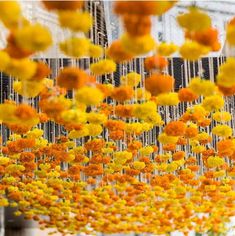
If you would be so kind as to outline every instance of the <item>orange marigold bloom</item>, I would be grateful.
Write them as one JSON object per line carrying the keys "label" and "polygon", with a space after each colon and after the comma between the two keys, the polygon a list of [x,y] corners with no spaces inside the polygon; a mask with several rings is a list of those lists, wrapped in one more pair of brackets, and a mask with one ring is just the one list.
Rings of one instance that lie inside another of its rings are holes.
{"label": "orange marigold bloom", "polygon": [[222,140],[217,143],[217,148],[219,156],[232,156],[235,150],[235,146],[233,141],[229,139],[225,139],[227,140]]}
{"label": "orange marigold bloom", "polygon": [[121,63],[122,62],[131,60],[131,59],[135,56],[125,50],[120,40],[117,40],[113,42],[112,43],[109,48],[108,48],[106,52],[107,56],[111,58],[111,59],[117,63]]}
{"label": "orange marigold bloom", "polygon": [[180,145],[186,145],[187,143],[187,142],[186,138],[182,137],[179,137],[177,143],[175,144]]}
{"label": "orange marigold bloom", "polygon": [[194,166],[190,166],[186,167],[188,168],[192,171],[194,172],[198,171],[200,167],[197,165],[192,165]]}
{"label": "orange marigold bloom", "polygon": [[103,147],[104,147],[105,143],[106,142],[102,139],[93,139],[95,140],[90,140],[87,142],[86,142],[84,146],[87,150],[95,152],[101,152]]}
{"label": "orange marigold bloom", "polygon": [[22,162],[29,162],[34,161],[35,157],[35,155],[33,153],[29,152],[22,152],[20,155],[19,161],[20,160]]}
{"label": "orange marigold bloom", "polygon": [[16,107],[15,114],[19,119],[26,120],[34,118],[38,115],[37,114],[36,110],[32,107],[26,104],[20,104],[20,105]]}
{"label": "orange marigold bloom", "polygon": [[116,130],[114,131],[110,131],[109,134],[110,139],[115,140],[120,140],[124,138],[124,131],[122,130]]}
{"label": "orange marigold bloom", "polygon": [[152,76],[148,77],[145,81],[145,86],[146,90],[150,92],[153,95],[151,96],[155,96],[161,93],[167,93],[171,91],[174,87],[175,80],[172,76],[168,75],[158,74],[153,74]]}
{"label": "orange marigold bloom", "polygon": [[199,120],[197,124],[199,125],[197,126],[205,127],[210,125],[211,123],[211,119],[210,119],[204,118],[206,119]]}
{"label": "orange marigold bloom", "polygon": [[119,130],[124,130],[125,128],[125,122],[124,122],[120,120],[109,120],[105,123],[105,127],[112,131]]}
{"label": "orange marigold bloom", "polygon": [[12,124],[6,123],[6,126],[13,132],[17,134],[24,134],[29,131],[32,127],[31,125],[29,126],[30,125],[20,124]]}
{"label": "orange marigold bloom", "polygon": [[62,69],[59,74],[57,78],[57,82],[60,87],[63,87],[69,90],[76,89],[78,89],[82,87],[86,84],[88,77],[88,76],[84,71],[77,68],[67,67],[63,69]]}
{"label": "orange marigold bloom", "polygon": [[191,102],[197,99],[198,99],[199,96],[193,92],[190,88],[183,88],[179,90],[178,93],[178,97],[181,102]]}
{"label": "orange marigold bloom", "polygon": [[45,78],[49,75],[50,75],[51,71],[51,69],[44,63],[40,61],[38,62],[37,63],[37,67],[35,75],[29,80],[41,80]]}
{"label": "orange marigold bloom", "polygon": [[197,136],[198,134],[198,129],[195,127],[187,127],[185,131],[185,135],[183,135],[187,138],[192,138]]}
{"label": "orange marigold bloom", "polygon": [[113,93],[112,91],[111,97],[119,102],[123,102],[129,100],[133,97],[134,93],[134,91],[132,87],[128,86],[120,86],[115,88],[114,87]]}
{"label": "orange marigold bloom", "polygon": [[116,115],[122,117],[129,118],[133,116],[133,106],[131,105],[122,105],[120,104],[115,107],[115,111]]}
{"label": "orange marigold bloom", "polygon": [[183,151],[178,151],[174,153],[172,157],[174,161],[175,160],[180,160],[184,158],[185,156],[185,152]]}
{"label": "orange marigold bloom", "polygon": [[186,128],[186,124],[184,122],[180,121],[173,121],[169,123],[168,123],[165,128],[164,131],[168,136],[183,136],[185,134]]}
{"label": "orange marigold bloom", "polygon": [[189,157],[188,160],[187,158],[185,163],[188,164],[193,164],[197,162],[197,159],[194,157]]}
{"label": "orange marigold bloom", "polygon": [[150,71],[151,70],[157,69],[162,70],[168,66],[168,62],[166,58],[160,55],[156,55],[146,58],[144,63],[146,70]]}
{"label": "orange marigold bloom", "polygon": [[151,30],[151,17],[149,16],[141,16],[133,14],[134,15],[126,14],[123,17],[124,26],[127,32],[132,36],[142,36],[148,34],[150,34]]}
{"label": "orange marigold bloom", "polygon": [[231,96],[235,95],[235,86],[233,86],[229,88],[218,85],[219,90],[223,93],[224,96]]}
{"label": "orange marigold bloom", "polygon": [[70,0],[64,1],[54,1],[46,0],[42,0],[43,5],[44,5],[47,10],[74,10],[82,8],[84,4],[84,2],[83,0],[75,1],[68,1]]}
{"label": "orange marigold bloom", "polygon": [[48,121],[49,120],[48,116],[44,113],[40,113],[38,114],[40,122],[40,123],[44,123]]}
{"label": "orange marigold bloom", "polygon": [[93,176],[102,175],[103,173],[103,169],[102,165],[98,164],[89,164],[88,166],[84,167],[83,171],[85,174],[85,175],[89,176]]}
{"label": "orange marigold bloom", "polygon": [[163,150],[168,151],[174,151],[176,148],[176,144],[167,144],[163,146]]}
{"label": "orange marigold bloom", "polygon": [[133,169],[127,169],[126,172],[127,175],[134,176],[138,175],[140,172],[139,170]]}
{"label": "orange marigold bloom", "polygon": [[30,56],[30,55],[34,53],[33,52],[25,50],[26,49],[22,49],[18,47],[15,41],[14,34],[10,33],[9,37],[7,39],[7,45],[5,49],[5,50],[9,55],[9,56],[13,58],[20,59]]}

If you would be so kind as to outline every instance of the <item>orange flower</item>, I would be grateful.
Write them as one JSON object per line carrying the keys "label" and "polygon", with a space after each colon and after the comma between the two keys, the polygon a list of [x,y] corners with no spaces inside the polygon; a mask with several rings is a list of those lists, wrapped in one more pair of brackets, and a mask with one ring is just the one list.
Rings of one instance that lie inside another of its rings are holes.
{"label": "orange flower", "polygon": [[192,138],[197,136],[198,134],[198,129],[195,127],[190,127],[190,126],[186,128],[185,133],[185,137],[188,138]]}
{"label": "orange flower", "polygon": [[40,123],[44,123],[48,121],[49,120],[48,116],[44,113],[40,113],[38,114],[40,122]]}
{"label": "orange flower", "polygon": [[41,80],[45,78],[49,75],[50,75],[51,71],[51,70],[47,65],[40,61],[38,62],[37,63],[37,67],[35,75],[30,79],[33,80]]}
{"label": "orange flower", "polygon": [[13,58],[18,59],[24,58],[29,56],[34,53],[30,51],[27,51],[24,49],[19,48],[16,43],[15,40],[14,35],[11,33],[7,39],[7,45],[5,49],[5,50],[9,55],[9,56]]}
{"label": "orange flower", "polygon": [[32,127],[31,125],[19,124],[10,124],[6,123],[6,126],[13,132],[17,134],[24,134],[29,131]]}
{"label": "orange flower", "polygon": [[150,93],[151,91],[152,96],[155,96],[161,93],[167,93],[171,91],[173,89],[175,80],[172,76],[168,75],[159,74],[155,74],[150,77],[148,77],[145,81],[145,87]]}
{"label": "orange flower", "polygon": [[199,96],[193,92],[190,88],[183,88],[181,89],[180,89],[178,93],[178,97],[181,102],[191,102],[197,99],[198,99]]}
{"label": "orange flower", "polygon": [[107,56],[111,58],[111,59],[117,63],[121,63],[122,62],[131,60],[131,59],[135,56],[125,50],[120,40],[115,40],[117,41],[113,41],[109,48],[108,48],[106,52]]}
{"label": "orange flower", "polygon": [[185,37],[196,41],[201,44],[205,46],[210,46],[213,51],[217,51],[219,50],[221,45],[220,44],[218,40],[218,30],[214,28],[210,28],[203,31],[190,32],[186,32]]}
{"label": "orange flower", "polygon": [[85,174],[85,175],[89,176],[93,176],[102,175],[103,173],[103,169],[102,165],[98,164],[89,164],[88,166],[84,167],[83,171]]}
{"label": "orange flower", "polygon": [[185,152],[183,151],[178,151],[174,153],[172,157],[174,161],[175,160],[180,160],[184,158],[185,156]]}
{"label": "orange flower", "polygon": [[185,134],[186,128],[186,124],[184,122],[180,121],[173,121],[169,123],[168,123],[165,128],[164,131],[168,136],[183,136]]}
{"label": "orange flower", "polygon": [[16,117],[20,118],[18,119],[26,120],[34,118],[37,116],[36,110],[30,106],[26,104],[20,104],[20,105],[16,107],[15,113]]}
{"label": "orange flower", "polygon": [[176,147],[176,144],[166,144],[163,146],[163,150],[166,151],[175,151]]}
{"label": "orange flower", "polygon": [[133,106],[131,105],[117,105],[115,108],[115,112],[117,116],[128,118],[129,118],[133,116]]}
{"label": "orange flower", "polygon": [[135,36],[142,36],[148,34],[150,34],[151,30],[151,20],[150,16],[143,16],[132,14],[134,15],[126,14],[123,17],[124,26],[126,30],[130,35]]}
{"label": "orange flower", "polygon": [[60,87],[63,87],[69,90],[76,89],[78,89],[82,87],[86,84],[88,77],[88,75],[83,71],[77,68],[67,67],[63,69],[62,69],[59,74],[57,78],[57,82]]}
{"label": "orange flower", "polygon": [[83,0],[75,1],[68,1],[70,0],[64,1],[54,1],[46,0],[42,0],[43,5],[44,5],[47,10],[74,10],[79,9],[83,7],[84,2]]}
{"label": "orange flower", "polygon": [[124,131],[120,130],[115,130],[117,131],[113,131],[109,132],[109,135],[110,139],[115,140],[120,140],[124,138]]}
{"label": "orange flower", "polygon": [[217,148],[219,156],[232,156],[235,150],[235,146],[233,141],[229,139],[225,139],[227,140],[222,140],[217,143]]}
{"label": "orange flower", "polygon": [[86,149],[87,150],[95,152],[101,152],[103,147],[104,147],[105,143],[106,142],[102,139],[93,139],[95,140],[91,140],[87,142],[86,142],[84,146]]}
{"label": "orange flower", "polygon": [[146,70],[150,71],[151,70],[157,69],[162,70],[168,66],[168,62],[166,58],[162,56],[158,55],[154,55],[154,56],[149,57],[145,59],[145,64],[144,62]]}
{"label": "orange flower", "polygon": [[114,88],[113,93],[112,91],[111,97],[119,102],[123,102],[127,100],[129,100],[133,97],[134,93],[134,91],[132,87],[128,86],[122,86]]}
{"label": "orange flower", "polygon": [[235,86],[229,87],[229,88],[218,85],[219,90],[223,93],[224,96],[231,96],[235,95]]}
{"label": "orange flower", "polygon": [[124,122],[120,120],[109,120],[105,123],[105,128],[106,126],[109,130],[113,131],[118,130],[124,130],[125,128],[125,122]]}

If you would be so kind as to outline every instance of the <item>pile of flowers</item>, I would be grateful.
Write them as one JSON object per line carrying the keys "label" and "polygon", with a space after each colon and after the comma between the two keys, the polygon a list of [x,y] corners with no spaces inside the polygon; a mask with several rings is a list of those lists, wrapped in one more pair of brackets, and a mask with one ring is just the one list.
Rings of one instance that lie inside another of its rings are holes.
{"label": "pile of flowers", "polygon": [[[0,140],[0,207],[14,207],[16,216],[22,215],[27,219],[32,219],[38,222],[41,229],[50,228],[51,234],[59,232],[64,235],[82,233],[90,234],[103,233],[136,233],[167,234],[173,231],[182,231],[186,236],[191,229],[199,233],[227,234],[226,225],[235,214],[235,143],[233,121],[233,111],[229,109],[227,97],[235,94],[235,58],[229,58],[221,65],[215,82],[199,77],[190,78],[185,88],[175,89],[175,78],[167,73],[168,57],[178,51],[184,59],[193,61],[210,52],[219,50],[218,31],[211,26],[211,18],[196,7],[190,8],[188,12],[178,16],[178,22],[185,32],[185,43],[179,47],[170,42],[156,43],[151,34],[151,16],[162,15],[174,5],[177,1],[116,1],[114,9],[122,21],[125,31],[122,37],[103,50],[102,45],[95,45],[87,36],[94,20],[90,14],[84,10],[84,1],[43,1],[44,8],[58,15],[58,24],[71,32],[71,37],[59,44],[61,51],[72,58],[91,57],[91,64],[84,70],[74,65],[59,69],[56,78],[50,78],[52,69],[44,62],[31,60],[31,55],[48,49],[53,43],[49,30],[41,24],[33,24],[24,17],[17,2],[13,1],[0,1],[0,20],[9,31],[6,47],[0,50],[0,70],[7,74],[14,90],[14,96],[0,103],[0,117],[1,125],[9,130],[9,136],[3,135]],[[134,71],[123,72],[120,78],[120,84],[117,88],[112,79],[118,63],[135,60],[135,56],[151,53],[143,62],[143,68],[148,73],[138,73]],[[234,20],[228,23],[227,31],[228,43],[233,47]],[[56,124],[62,132],[56,135],[48,130],[51,124]],[[182,103],[187,108],[183,111],[178,108]],[[175,112],[174,116],[170,115],[170,109]],[[104,83],[97,82],[105,79]]]}

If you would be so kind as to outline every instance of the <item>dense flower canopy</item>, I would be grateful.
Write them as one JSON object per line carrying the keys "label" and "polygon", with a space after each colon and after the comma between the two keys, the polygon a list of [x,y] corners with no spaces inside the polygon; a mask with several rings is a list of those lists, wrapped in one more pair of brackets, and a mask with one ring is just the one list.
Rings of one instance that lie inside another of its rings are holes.
{"label": "dense flower canopy", "polygon": [[[0,70],[7,74],[14,90],[14,96],[4,100],[0,105],[0,116],[1,126],[11,130],[8,138],[5,134],[0,139],[0,207],[14,206],[16,216],[23,214],[25,218],[38,221],[42,229],[51,228],[53,232],[60,232],[65,235],[81,233],[94,234],[98,232],[109,233],[140,233],[165,234],[177,230],[187,234],[191,230],[200,233],[212,232],[216,235],[226,234],[226,225],[235,214],[235,140],[231,121],[234,117],[233,111],[229,110],[227,96],[235,95],[235,59],[231,57],[221,64],[215,81],[205,79],[202,74],[188,80],[187,86],[175,89],[175,78],[167,69],[170,62],[170,56],[176,52],[185,60],[193,62],[210,53],[219,50],[218,30],[212,27],[211,19],[207,14],[194,6],[178,16],[177,20],[185,35],[185,42],[181,45],[175,45],[170,42],[156,42],[151,33],[151,17],[162,15],[177,3],[174,1],[117,1],[114,6],[114,11],[123,23],[125,33],[105,49],[94,43],[87,33],[94,23],[91,14],[84,9],[85,1],[43,1],[44,8],[58,15],[58,24],[71,33],[71,37],[61,40],[58,46],[65,55],[77,60],[83,57],[89,57],[90,63],[86,69],[79,68],[77,64],[58,69],[56,78],[52,78],[50,66],[44,62],[31,59],[31,55],[47,50],[54,43],[50,31],[41,24],[29,22],[23,15],[17,1],[0,1],[0,20],[9,31],[6,48],[0,49]],[[120,85],[116,86],[113,80],[113,73],[130,61],[135,61],[137,56],[146,57],[142,62],[143,71],[123,71],[119,79]],[[235,20],[231,19],[226,29],[227,42],[232,48],[235,44]],[[57,124],[64,131],[55,135],[52,130],[53,139],[45,124]],[[185,107],[184,112],[178,108],[182,105]]]}

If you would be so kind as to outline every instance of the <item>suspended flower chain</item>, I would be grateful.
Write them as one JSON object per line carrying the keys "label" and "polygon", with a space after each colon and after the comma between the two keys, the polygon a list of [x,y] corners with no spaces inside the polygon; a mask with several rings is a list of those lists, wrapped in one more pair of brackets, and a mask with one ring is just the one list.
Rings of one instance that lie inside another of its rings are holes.
{"label": "suspended flower chain", "polygon": [[[142,233],[165,234],[177,230],[187,234],[191,229],[199,233],[212,232],[216,234],[226,234],[226,225],[235,214],[235,166],[235,147],[234,130],[231,122],[233,118],[228,107],[228,96],[235,95],[235,58],[229,58],[220,66],[216,81],[206,80],[200,75],[193,78],[185,78],[186,86],[174,92],[175,79],[167,73],[168,57],[178,51],[185,60],[194,61],[207,54],[220,49],[217,29],[212,27],[210,16],[195,7],[190,7],[188,11],[176,17],[185,34],[185,43],[179,47],[170,42],[156,43],[151,34],[151,17],[163,14],[177,2],[169,1],[116,1],[114,11],[121,19],[125,29],[124,35],[105,50],[100,45],[96,45],[86,36],[92,26],[93,20],[89,12],[84,11],[83,1],[41,1],[45,8],[57,14],[60,26],[70,30],[72,36],[59,44],[61,51],[72,58],[92,57],[98,61],[91,64],[87,72],[74,65],[60,69],[55,80],[47,78],[51,73],[51,68],[42,61],[33,61],[29,57],[35,53],[44,51],[52,45],[52,37],[48,29],[38,23],[33,24],[23,17],[18,3],[14,1],[0,1],[0,19],[9,31],[6,47],[0,51],[0,70],[13,77],[13,90],[23,97],[23,101],[7,99],[0,106],[0,120],[11,132],[7,142],[2,136],[0,162],[0,206],[16,207],[15,216],[23,214],[25,218],[38,221],[42,229],[47,228],[55,228],[53,232],[76,234],[80,232],[91,234],[96,232],[111,233],[126,233],[131,232]],[[143,65],[148,76],[135,72],[123,73],[120,79],[120,86],[115,87],[113,83],[97,83],[105,76],[116,72],[116,63],[127,63],[139,56],[149,53],[152,55],[145,59]],[[67,130],[66,134],[61,134],[52,142],[46,129],[41,128],[46,122],[54,122]],[[235,44],[235,22],[233,18],[227,25],[227,42],[232,48]],[[39,102],[34,108],[29,99],[39,97]],[[178,109],[181,104],[187,106],[185,112]],[[73,91],[73,98],[67,98],[68,91]]]}

